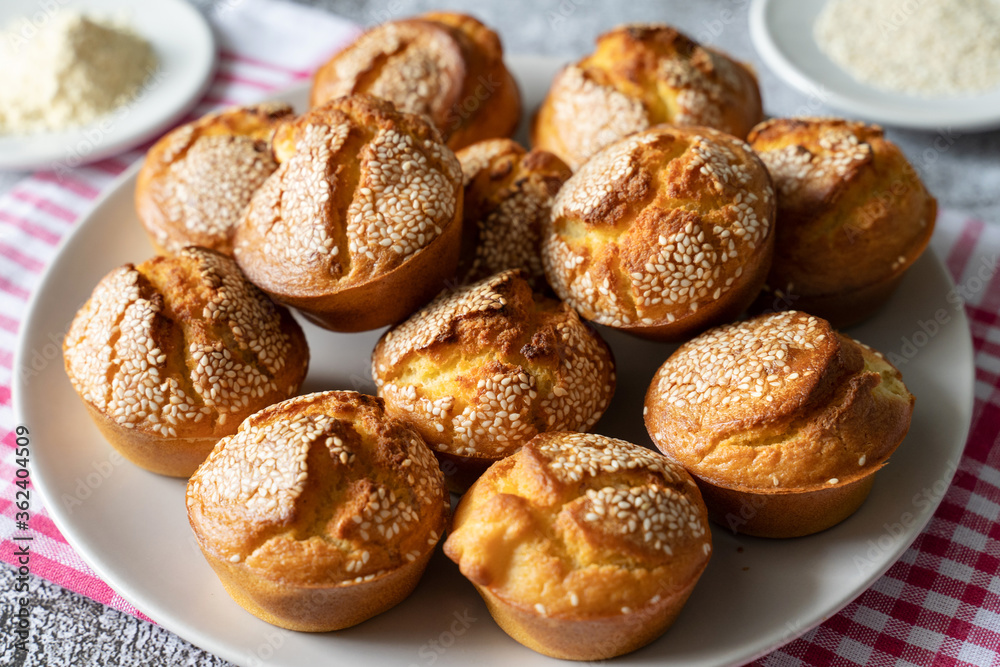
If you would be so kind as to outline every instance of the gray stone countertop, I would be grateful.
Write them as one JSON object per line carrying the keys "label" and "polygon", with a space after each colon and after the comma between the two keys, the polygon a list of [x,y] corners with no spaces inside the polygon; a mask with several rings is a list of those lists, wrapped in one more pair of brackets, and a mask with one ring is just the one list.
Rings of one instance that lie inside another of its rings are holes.
{"label": "gray stone countertop", "polygon": [[[760,77],[766,110],[771,115],[837,115],[837,111],[788,87],[765,67],[752,48],[747,27],[748,0],[631,0],[627,2],[588,0],[298,0],[326,8],[365,26],[438,8],[470,12],[500,32],[507,53],[546,54],[572,59],[589,52],[598,33],[623,22],[669,22],[701,41],[720,46],[734,56],[754,64]],[[112,609],[39,578],[32,578],[30,594],[34,600],[30,652],[17,658],[7,641],[0,643],[0,664],[15,666],[143,665],[150,667],[189,665],[222,666],[230,663],[201,650],[160,627]],[[966,134],[944,127],[928,132],[887,128],[888,136],[902,147],[944,209],[960,210],[992,223],[1000,223],[1000,131]],[[7,637],[11,610],[15,608],[12,569],[0,564],[0,623]],[[0,193],[28,174],[0,173]],[[194,0],[195,4],[207,11],[217,0]]]}

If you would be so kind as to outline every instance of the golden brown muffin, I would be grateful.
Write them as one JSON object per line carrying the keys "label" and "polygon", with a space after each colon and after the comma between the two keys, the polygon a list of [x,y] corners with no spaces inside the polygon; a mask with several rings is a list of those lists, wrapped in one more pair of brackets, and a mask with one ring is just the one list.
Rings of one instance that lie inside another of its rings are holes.
{"label": "golden brown muffin", "polygon": [[399,322],[432,298],[454,274],[460,249],[462,202],[462,170],[452,151],[441,143],[439,133],[421,116],[397,112],[389,102],[361,95],[337,99],[282,126],[273,138],[274,151],[280,167],[255,194],[236,235],[235,258],[252,281],[278,301],[298,309],[315,324],[337,331],[361,331]]}
{"label": "golden brown muffin", "polygon": [[266,103],[252,106],[231,108],[178,127],[158,141],[150,148],[138,177],[135,195],[137,214],[158,254],[174,254],[189,245],[207,247],[231,256],[234,230],[253,194],[278,166],[273,157],[270,144],[272,135],[278,124],[292,115],[292,107],[281,103]]}
{"label": "golden brown muffin", "polygon": [[494,619],[509,635],[529,648],[553,657],[576,660],[601,660],[633,651],[658,638],[674,621],[707,565],[712,548],[705,505],[692,478],[667,458],[634,444],[597,435],[563,432],[540,434],[512,456],[493,465],[461,500],[444,550],[481,594]]}
{"label": "golden brown muffin", "polygon": [[698,481],[713,520],[737,532],[766,537],[794,537],[818,532],[839,523],[858,509],[870,491],[875,475],[902,441],[909,428],[914,399],[903,384],[900,373],[877,352],[837,332],[824,320],[801,312],[790,311],[718,327],[681,346],[659,369],[648,390],[644,410],[646,427],[659,450],[686,468]]}
{"label": "golden brown muffin", "polygon": [[557,294],[585,318],[641,336],[661,340],[681,340],[717,323],[733,320],[756,297],[768,271],[772,255],[775,203],[770,178],[762,163],[743,141],[711,129],[658,126],[605,148],[584,165],[559,191],[543,238],[542,257],[548,281]]}
{"label": "golden brown muffin", "polygon": [[139,265],[127,264],[105,276],[75,317],[64,341],[64,358],[67,374],[105,438],[125,457],[141,467],[160,474],[182,477],[190,476],[222,437],[236,432],[241,421],[253,412],[296,394],[307,372],[309,354],[304,334],[290,314],[249,283],[231,259],[210,250],[190,246],[171,258],[156,257]]}
{"label": "golden brown muffin", "polygon": [[927,192],[918,175],[898,147],[886,140],[880,127],[841,119],[796,118],[770,120],[755,127],[750,136],[751,143],[770,171],[776,191],[778,204],[775,255],[765,290],[755,306],[760,310],[800,309],[827,319],[837,328],[849,326],[870,317],[887,301],[907,270],[928,245],[936,220],[936,200]]}
{"label": "golden brown muffin", "polygon": [[744,138],[753,126],[763,119],[761,99],[756,77],[749,67],[716,50],[700,45],[669,25],[622,25],[600,36],[594,53],[559,72],[533,122],[532,145],[556,154],[575,170],[596,152],[630,134],[663,123],[679,126],[706,126]]}
{"label": "golden brown muffin", "polygon": [[541,431],[588,430],[599,420],[611,400],[615,386],[614,363],[609,349],[597,333],[580,321],[576,313],[563,303],[533,293],[522,270],[512,270],[442,296],[382,337],[373,353],[372,374],[389,413],[410,423],[428,442],[441,461],[451,490],[463,492],[490,464],[509,455]]}
{"label": "golden brown muffin", "polygon": [[271,406],[247,418],[236,434],[222,440],[187,484],[187,515],[202,552],[231,596],[250,613],[274,625],[298,631],[323,632],[354,626],[397,605],[413,591],[448,523],[449,503],[434,456],[415,432],[385,414],[380,399],[358,393],[333,391],[302,396]]}
{"label": "golden brown muffin", "polygon": [[504,270],[515,268],[525,269],[532,288],[539,291],[547,289],[540,254],[541,235],[544,222],[549,218],[554,197],[562,185],[571,175],[569,168],[551,153],[539,150],[527,151],[513,140],[496,139],[479,142],[456,153],[461,165],[465,184],[463,212],[463,248],[457,276],[460,284],[476,282]]}
{"label": "golden brown muffin", "polygon": [[456,150],[485,139],[512,135],[520,120],[520,96],[516,83],[504,64],[501,44],[497,34],[470,16],[458,13],[434,12],[413,18],[384,23],[365,32],[318,70],[312,87],[311,105],[315,107],[337,97],[364,92],[391,101],[402,111],[428,116],[441,133],[449,147]]}

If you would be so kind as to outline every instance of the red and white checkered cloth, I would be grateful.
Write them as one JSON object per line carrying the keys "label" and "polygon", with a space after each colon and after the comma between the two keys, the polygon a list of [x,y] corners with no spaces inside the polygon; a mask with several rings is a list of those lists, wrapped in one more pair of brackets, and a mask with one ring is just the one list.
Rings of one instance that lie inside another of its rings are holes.
{"label": "red and white checkered cloth", "polygon": [[949,211],[940,213],[932,246],[968,299],[966,304],[975,350],[975,403],[969,439],[952,484],[927,527],[888,572],[838,614],[810,632],[754,663],[768,667],[802,665],[973,665],[977,667],[1000,664],[1000,265],[1000,226]]}
{"label": "red and white checkered cloth", "polygon": [[[954,482],[927,528],[896,564],[866,592],[824,624],[754,664],[764,665],[886,664],[939,665],[1000,665],[1000,370],[1000,227],[948,211],[941,214],[932,245],[958,284],[967,284],[972,294],[966,305],[976,350],[976,402],[970,437]],[[19,323],[29,296],[59,242],[104,189],[142,153],[136,151],[74,170],[69,176],[37,171],[0,198],[0,433],[0,560],[14,565],[14,463],[15,419],[11,405],[13,358]],[[269,0],[241,0],[214,20],[222,45],[220,67],[210,92],[190,116],[194,118],[218,106],[249,102],[308,77],[315,66],[357,31],[346,22],[310,9]],[[43,508],[34,503],[30,525],[34,532],[32,570],[35,574],[127,613],[146,618],[98,578],[66,542]],[[978,291],[971,288],[985,266],[989,275]]]}

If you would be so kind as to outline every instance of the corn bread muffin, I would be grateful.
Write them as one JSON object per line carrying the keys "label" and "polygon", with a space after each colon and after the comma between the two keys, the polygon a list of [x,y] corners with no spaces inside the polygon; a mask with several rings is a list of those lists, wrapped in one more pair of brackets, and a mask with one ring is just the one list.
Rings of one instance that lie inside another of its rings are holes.
{"label": "corn bread muffin", "polygon": [[766,537],[791,537],[811,534],[829,528],[854,513],[868,496],[876,472],[883,467],[909,430],[914,402],[899,373],[881,354],[835,331],[827,321],[795,310],[714,328],[680,347],[657,371],[647,393],[644,412],[647,430],[658,448],[696,477],[713,520],[737,532]]}
{"label": "corn bread muffin", "polygon": [[770,266],[774,237],[775,200],[767,171],[745,141],[707,128],[677,128],[659,126],[614,143],[591,158],[559,191],[543,236],[542,257],[547,279],[557,294],[586,319],[644,337],[660,340],[683,340],[715,324],[735,319],[757,296]]}
{"label": "corn bread muffin", "polygon": [[315,107],[337,97],[364,92],[391,101],[402,111],[427,116],[440,132],[449,147],[456,150],[485,139],[512,136],[520,120],[520,96],[516,83],[504,64],[502,47],[497,34],[471,16],[447,12],[432,12],[413,18],[383,23],[365,32],[317,71],[311,93],[311,105]]}
{"label": "corn bread muffin", "polygon": [[756,126],[749,137],[753,147],[767,166],[774,181],[778,206],[776,228],[775,255],[765,288],[755,307],[759,310],[799,309],[829,320],[836,329],[853,325],[873,315],[888,300],[907,270],[928,246],[936,220],[936,202],[902,152],[885,138],[880,127],[841,119],[796,118],[771,120]]}
{"label": "corn bread muffin", "polygon": [[259,409],[296,394],[307,372],[309,356],[305,335],[290,314],[249,283],[231,259],[208,249],[189,247],[168,258],[159,256],[136,266],[129,263],[104,277],[75,317],[63,342],[66,373],[104,437],[130,461],[148,470],[165,475],[187,477],[198,467],[221,437],[235,433],[242,420]]}
{"label": "corn bread muffin", "polygon": [[370,96],[358,95],[333,100],[282,126],[272,140],[279,167],[256,192],[236,233],[235,258],[252,281],[279,302],[296,308],[317,325],[337,331],[363,331],[399,322],[432,298],[454,274],[460,249],[463,179],[460,164],[425,117],[396,111],[391,103]]}
{"label": "corn bread muffin", "polygon": [[186,498],[189,521],[205,557],[233,599],[255,616],[275,625],[298,631],[324,632],[353,626],[398,604],[412,592],[446,527],[450,505],[436,461],[417,433],[385,414],[380,399],[352,392],[324,392],[297,397],[271,406],[249,417],[235,434],[222,440],[188,482]]}
{"label": "corn bread muffin", "polygon": [[763,119],[762,103],[756,77],[749,67],[714,49],[702,46],[667,24],[622,25],[600,36],[594,53],[558,72],[534,120],[531,139],[533,147],[547,150],[557,155],[575,170],[596,152],[630,134],[664,123],[677,126],[707,126],[744,139],[752,127]]}
{"label": "corn bread muffin", "polygon": [[497,623],[518,642],[548,656],[573,660],[601,660],[633,651],[656,639],[673,623],[708,563],[712,547],[705,506],[693,480],[678,464],[641,446],[602,436],[565,432],[540,433],[514,455],[491,466],[462,499],[456,510],[452,531],[445,545],[445,552],[476,587]]}
{"label": "corn bread muffin", "polygon": [[278,124],[292,115],[291,106],[281,103],[265,103],[257,105],[230,108],[176,128],[154,144],[148,152],[138,176],[135,195],[137,214],[158,254],[173,254],[188,246],[195,245],[209,248],[231,256],[233,234],[253,194],[278,166],[271,152],[271,138]]}
{"label": "corn bread muffin", "polygon": [[461,493],[493,462],[510,455],[539,432],[573,429],[583,431],[593,428],[611,401],[615,384],[614,365],[610,350],[597,333],[580,321],[576,313],[563,303],[533,293],[523,271],[514,269],[450,293],[446,293],[383,336],[373,352],[372,373],[388,413],[410,423],[425,439],[441,461],[450,489]]}
{"label": "corn bread muffin", "polygon": [[571,173],[566,164],[550,153],[539,150],[527,151],[514,141],[507,139],[493,139],[471,145],[455,154],[461,163],[464,178],[463,215],[463,246],[458,271],[458,283],[463,284],[473,283],[505,270],[516,268],[524,268],[532,288],[538,291],[547,289],[540,253],[542,227],[550,215],[554,197]]}

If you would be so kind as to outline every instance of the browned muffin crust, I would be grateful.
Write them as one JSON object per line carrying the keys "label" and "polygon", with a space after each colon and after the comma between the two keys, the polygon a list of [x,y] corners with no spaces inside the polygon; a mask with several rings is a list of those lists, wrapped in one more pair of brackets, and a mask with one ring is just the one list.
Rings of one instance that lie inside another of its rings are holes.
{"label": "browned muffin crust", "polygon": [[[735,510],[741,532],[778,537],[806,534],[829,527],[856,510],[867,495],[874,473],[883,466],[909,429],[914,400],[902,382],[900,374],[882,355],[836,332],[826,321],[795,310],[715,328],[681,346],[659,369],[648,390],[645,405],[645,425],[657,447],[692,473],[700,482],[714,520],[731,527]],[[751,524],[739,510],[740,501],[754,508]]]}
{"label": "browned muffin crust", "polygon": [[662,340],[681,340],[712,325],[735,318],[757,295],[770,265],[773,242],[774,196],[767,170],[745,142],[708,128],[678,128],[660,126],[631,136],[602,150],[569,179],[557,195],[541,251],[547,279],[557,294],[587,319],[639,335]]}
{"label": "browned muffin crust", "polygon": [[488,138],[511,136],[520,120],[520,96],[515,82],[503,62],[502,46],[497,34],[472,17],[461,13],[433,12],[415,18],[384,23],[364,33],[317,71],[311,94],[311,105],[315,107],[337,97],[360,93],[367,93],[393,102],[400,110],[427,116],[440,131],[448,146],[455,150]]}
{"label": "browned muffin crust", "polygon": [[896,146],[885,139],[881,127],[839,119],[797,118],[770,120],[755,127],[750,136],[751,143],[769,169],[775,185],[778,205],[775,256],[759,308],[766,309],[796,308],[829,319],[837,328],[852,325],[875,313],[893,291],[904,273],[923,252],[933,232],[936,215],[936,201],[926,190],[915,170]]}
{"label": "browned muffin crust", "polygon": [[532,145],[555,153],[574,169],[578,168],[594,153],[630,134],[663,123],[680,126],[707,126],[744,138],[753,126],[763,118],[760,94],[755,76],[749,67],[716,50],[700,45],[670,26],[653,24],[621,26],[599,36],[595,53],[563,69],[556,77],[533,123]]}
{"label": "browned muffin crust", "polygon": [[561,432],[540,434],[512,456],[491,466],[459,503],[445,551],[482,595],[497,623],[516,640],[540,653],[564,659],[583,660],[607,659],[637,649],[658,637],[674,621],[708,562],[712,547],[706,509],[692,477],[669,459],[637,445],[597,435]]}
{"label": "browned muffin crust", "polygon": [[105,276],[76,316],[64,341],[64,356],[67,374],[106,438],[130,460],[154,472],[176,476],[189,476],[221,437],[234,433],[242,420],[260,408],[295,395],[307,372],[309,353],[303,332],[287,310],[278,306],[247,281],[231,259],[209,250],[191,247],[170,258],[156,257],[137,266],[128,264]]}
{"label": "browned muffin crust", "polygon": [[516,268],[525,269],[532,288],[539,291],[547,289],[540,253],[542,229],[551,212],[553,199],[562,185],[571,175],[569,168],[551,153],[539,150],[527,151],[513,140],[495,139],[477,143],[463,149],[456,154],[461,164],[465,183],[463,213],[463,248],[457,275],[459,284],[473,283],[505,270]]}
{"label": "browned muffin crust", "polygon": [[463,491],[491,462],[509,455],[541,431],[587,430],[594,426],[610,402],[615,386],[614,364],[609,348],[566,304],[533,294],[522,270],[508,271],[452,293],[446,293],[382,337],[373,353],[373,377],[390,414],[410,422],[444,462],[450,488]]}
{"label": "browned muffin crust", "polygon": [[296,307],[317,324],[338,331],[356,331],[380,327],[403,319],[438,292],[457,266],[461,229],[462,185],[461,167],[449,148],[440,143],[440,135],[423,117],[396,111],[391,103],[365,95],[336,99],[282,126],[272,141],[279,168],[256,193],[236,234],[235,257],[251,280],[278,301]]}
{"label": "browned muffin crust", "polygon": [[188,483],[186,496],[188,517],[202,551],[234,599],[252,613],[269,622],[289,629],[322,632],[355,625],[397,604],[413,590],[446,526],[450,507],[436,461],[420,437],[402,423],[386,416],[380,399],[352,392],[324,392],[297,397],[268,407],[247,419],[236,434],[222,440]]}
{"label": "browned muffin crust", "polygon": [[233,234],[254,192],[278,166],[271,152],[271,138],[278,124],[291,117],[292,107],[283,103],[265,103],[257,105],[231,108],[211,114],[173,130],[150,148],[138,177],[135,196],[137,213],[158,254],[175,254],[186,246],[197,245],[231,255]]}

